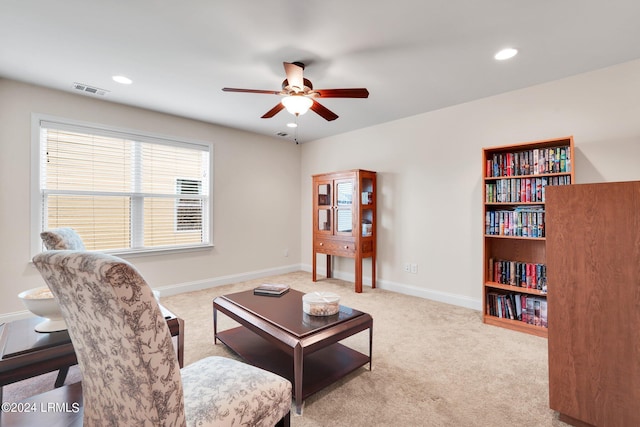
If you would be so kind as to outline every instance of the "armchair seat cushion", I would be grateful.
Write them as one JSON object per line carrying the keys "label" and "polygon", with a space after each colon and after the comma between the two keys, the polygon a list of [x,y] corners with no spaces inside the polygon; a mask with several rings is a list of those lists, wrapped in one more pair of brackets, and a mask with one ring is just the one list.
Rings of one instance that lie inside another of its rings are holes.
{"label": "armchair seat cushion", "polygon": [[200,360],[183,368],[181,374],[185,404],[186,426],[241,426],[245,425],[272,427],[290,411],[291,403],[291,382],[275,374],[229,358],[212,356]]}

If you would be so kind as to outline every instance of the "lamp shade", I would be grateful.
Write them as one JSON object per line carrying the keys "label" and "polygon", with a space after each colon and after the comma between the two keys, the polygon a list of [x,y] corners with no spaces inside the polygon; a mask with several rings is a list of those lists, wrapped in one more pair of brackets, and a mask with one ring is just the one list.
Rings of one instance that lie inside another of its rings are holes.
{"label": "lamp shade", "polygon": [[311,98],[301,95],[291,95],[283,98],[281,102],[284,105],[288,112],[297,116],[305,114],[313,104],[313,100]]}

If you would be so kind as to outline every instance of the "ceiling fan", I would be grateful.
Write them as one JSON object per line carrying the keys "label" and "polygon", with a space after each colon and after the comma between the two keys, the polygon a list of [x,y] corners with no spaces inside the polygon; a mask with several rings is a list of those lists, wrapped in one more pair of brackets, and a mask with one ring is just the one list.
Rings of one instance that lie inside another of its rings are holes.
{"label": "ceiling fan", "polygon": [[304,114],[310,109],[328,121],[334,120],[338,118],[336,114],[319,103],[315,98],[368,98],[369,93],[366,88],[332,89],[320,89],[314,90],[311,82],[307,79],[303,77],[304,64],[300,62],[289,63],[285,62],[283,63],[286,75],[286,79],[282,83],[282,91],[259,90],[232,88],[223,88],[222,90],[228,92],[256,93],[263,94],[271,94],[283,96],[282,101],[275,106],[261,117],[266,119],[274,116],[283,109],[287,109],[291,114],[298,116]]}

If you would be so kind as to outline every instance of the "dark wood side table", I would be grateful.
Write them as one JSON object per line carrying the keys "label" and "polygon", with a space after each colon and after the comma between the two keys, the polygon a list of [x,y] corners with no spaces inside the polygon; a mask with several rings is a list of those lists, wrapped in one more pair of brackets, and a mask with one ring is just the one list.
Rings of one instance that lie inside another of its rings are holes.
{"label": "dark wood side table", "polygon": [[[64,382],[69,367],[78,363],[68,332],[64,331],[49,333],[43,333],[35,332],[34,326],[43,320],[37,317],[5,323],[0,328],[0,399],[2,402],[2,386],[57,370],[60,371],[54,387],[60,387]],[[183,367],[184,347],[184,321],[162,306],[160,306],[172,336],[177,338],[177,356],[180,367]]]}
{"label": "dark wood side table", "polygon": [[82,384],[79,382],[57,388],[47,392],[26,399],[14,404],[4,404],[0,416],[0,427],[30,427],[37,426],[60,427],[83,427],[83,407]]}

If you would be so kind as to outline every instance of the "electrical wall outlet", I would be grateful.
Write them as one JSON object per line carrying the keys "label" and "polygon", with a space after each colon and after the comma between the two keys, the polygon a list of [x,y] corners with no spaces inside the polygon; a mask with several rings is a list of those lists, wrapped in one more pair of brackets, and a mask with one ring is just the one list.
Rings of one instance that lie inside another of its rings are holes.
{"label": "electrical wall outlet", "polygon": [[288,257],[289,255],[289,250],[287,249],[285,249],[283,255],[285,256],[283,257]]}
{"label": "electrical wall outlet", "polygon": [[416,263],[404,263],[403,266],[404,273],[405,272],[413,274],[417,274],[418,270],[418,264]]}

